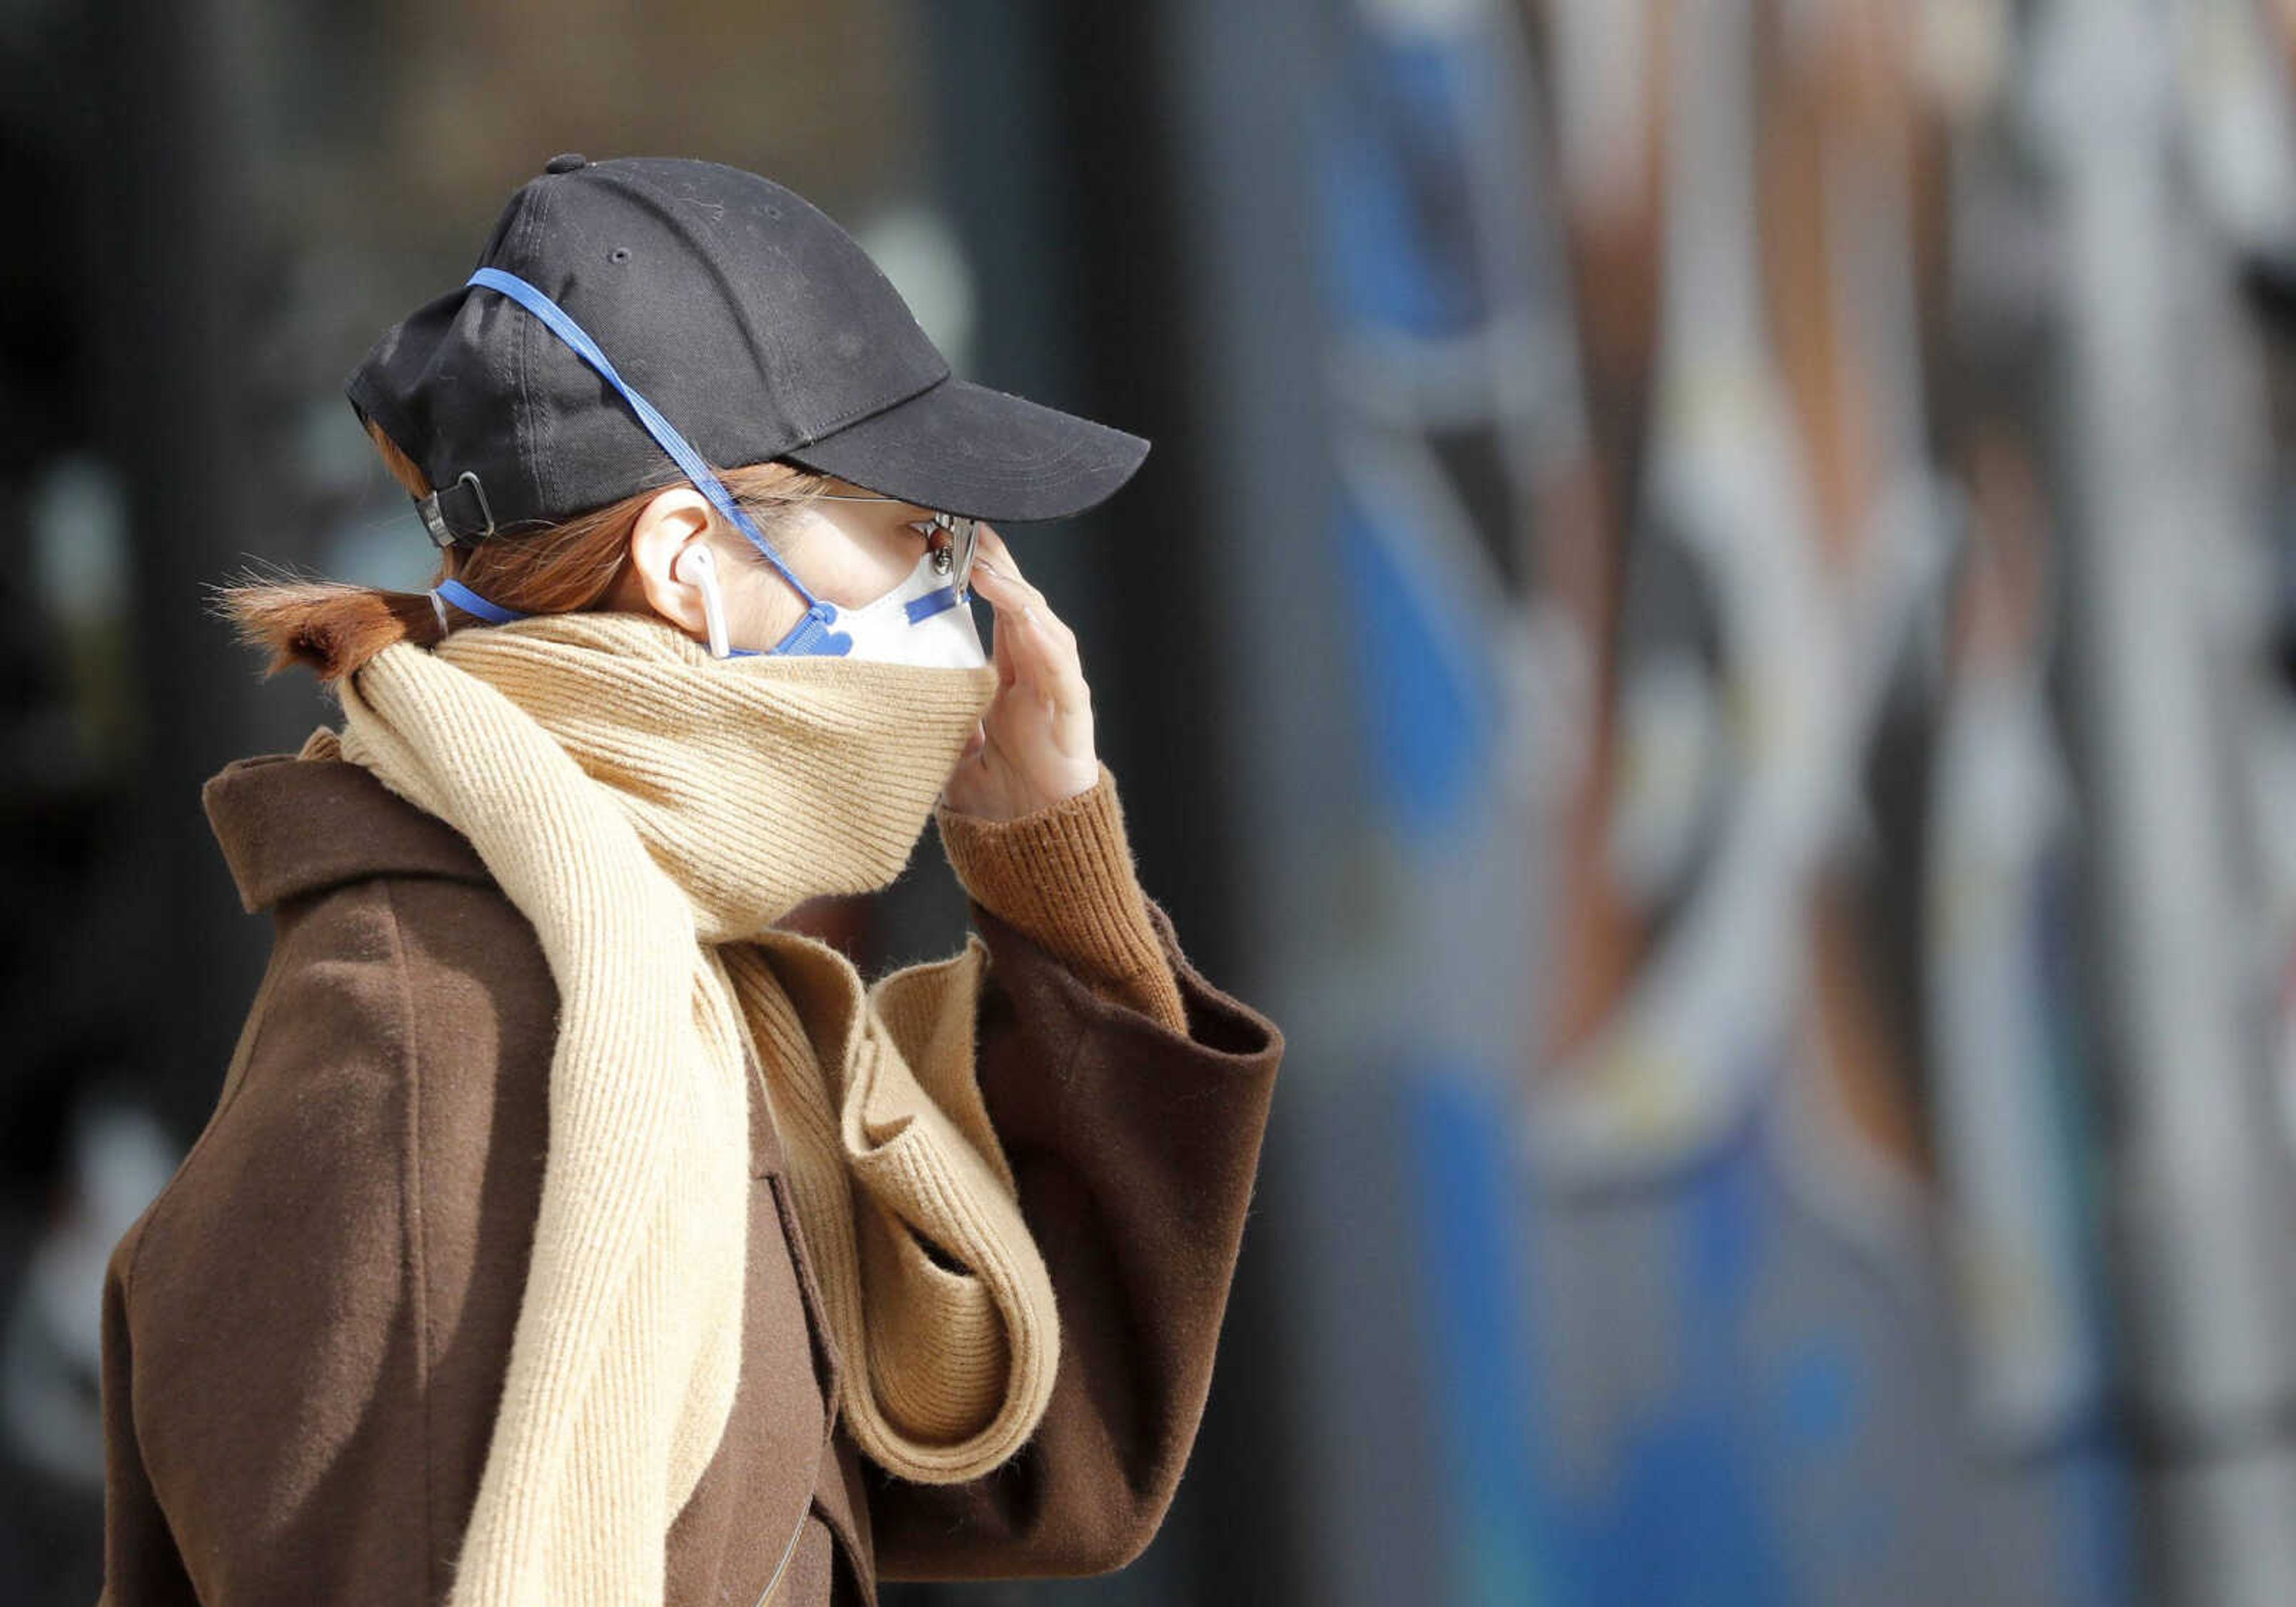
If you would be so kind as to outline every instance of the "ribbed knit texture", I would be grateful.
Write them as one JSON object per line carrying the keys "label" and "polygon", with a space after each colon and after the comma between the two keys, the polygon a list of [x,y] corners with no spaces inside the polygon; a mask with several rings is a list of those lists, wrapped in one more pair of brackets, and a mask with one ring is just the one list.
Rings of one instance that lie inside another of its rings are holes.
{"label": "ribbed knit texture", "polygon": [[1103,761],[1093,787],[1012,821],[989,820],[936,805],[934,816],[950,865],[970,894],[1104,990],[1180,1032],[1187,1031],[1185,1008],[1177,980],[1152,925],[1132,857],[1114,778]]}
{"label": "ribbed knit texture", "polygon": [[[838,950],[771,923],[808,897],[882,888],[899,873],[996,683],[996,672],[771,655],[720,660],[660,619],[624,613],[571,613],[457,631],[432,650],[394,643],[340,683],[342,756],[463,832],[535,929],[562,997],[549,1080],[549,1144],[528,1275],[485,1468],[452,1588],[454,1607],[623,1607],[661,1601],[667,1530],[716,1451],[732,1406],[741,1356],[749,1168],[744,1047],[755,1049],[844,1367],[840,1406],[862,1449],[895,1475],[924,1481],[971,1479],[1009,1458],[1041,1419],[1057,1365],[1058,1327],[1051,1287],[974,1080],[972,1028],[988,951],[976,934],[952,961],[898,972],[868,990]],[[938,1265],[919,1234],[956,1265]]]}

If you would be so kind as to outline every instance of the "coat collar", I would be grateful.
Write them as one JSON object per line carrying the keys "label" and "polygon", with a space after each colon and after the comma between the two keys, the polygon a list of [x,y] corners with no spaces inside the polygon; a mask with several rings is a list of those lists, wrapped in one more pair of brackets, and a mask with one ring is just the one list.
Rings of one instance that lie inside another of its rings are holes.
{"label": "coat collar", "polygon": [[389,791],[367,768],[345,759],[272,753],[234,759],[203,785],[201,801],[247,911],[253,914],[280,902],[367,877],[393,873],[439,876],[492,886],[495,881],[470,840],[453,827]]}

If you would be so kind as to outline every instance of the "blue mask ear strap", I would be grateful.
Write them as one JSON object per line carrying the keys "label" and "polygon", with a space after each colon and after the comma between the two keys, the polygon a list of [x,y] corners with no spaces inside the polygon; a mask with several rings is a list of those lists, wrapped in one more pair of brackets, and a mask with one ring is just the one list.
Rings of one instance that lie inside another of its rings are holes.
{"label": "blue mask ear strap", "polygon": [[834,630],[834,605],[816,600],[803,617],[771,652],[775,653],[842,656],[849,652],[853,643],[849,633]]}
{"label": "blue mask ear strap", "polygon": [[[798,624],[772,652],[791,652],[839,657],[850,650],[850,635],[825,630],[822,606],[816,605]],[[429,591],[435,609],[443,600],[480,619],[497,625],[533,616],[492,602],[452,577]],[[758,649],[733,648],[728,656],[764,656]]]}
{"label": "blue mask ear strap", "polygon": [[495,289],[527,307],[593,365],[627,400],[639,420],[689,478],[792,586],[809,605],[807,615],[771,652],[841,654],[850,649],[850,635],[834,631],[835,606],[818,598],[791,571],[703,460],[656,408],[621,379],[604,353],[578,324],[545,294],[518,276],[495,267],[483,266],[473,272],[465,283]]}
{"label": "blue mask ear strap", "polygon": [[528,613],[510,609],[492,602],[472,590],[458,579],[451,578],[442,581],[430,591],[434,598],[443,598],[466,612],[494,624],[501,624],[529,617]]}

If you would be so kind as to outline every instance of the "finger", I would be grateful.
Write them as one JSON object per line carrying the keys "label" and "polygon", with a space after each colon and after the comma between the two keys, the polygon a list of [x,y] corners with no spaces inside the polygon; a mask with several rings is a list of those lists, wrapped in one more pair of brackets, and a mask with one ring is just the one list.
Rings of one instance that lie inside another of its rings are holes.
{"label": "finger", "polygon": [[1011,644],[1011,617],[995,608],[992,602],[991,658],[998,672],[1000,690],[1013,685],[1017,675],[1017,668]]}
{"label": "finger", "polygon": [[1076,706],[1088,696],[1084,685],[1076,635],[1037,590],[1007,571],[1004,563],[994,558],[976,561],[976,569],[988,578],[981,589],[997,612],[1001,628],[1012,624],[1017,650],[1014,667],[1020,678],[1027,679],[1042,693],[1057,698],[1072,728]]}
{"label": "finger", "polygon": [[997,555],[994,562],[1000,577],[1014,580],[1027,602],[1046,623],[1047,628],[1054,637],[1074,642],[1073,632],[1051,604],[1045,593],[1021,572],[1016,560],[999,539],[997,543]]}
{"label": "finger", "polygon": [[1048,702],[1053,683],[1060,673],[1051,644],[1031,610],[1016,609],[1002,617],[999,628],[1009,635],[1013,685],[1021,688],[1024,696],[1005,701],[1008,717],[1016,711],[1029,712]]}
{"label": "finger", "polygon": [[1041,605],[1043,600],[1034,588],[1017,579],[1001,567],[977,561],[972,583],[974,589],[1001,611],[1018,611],[1021,607]]}
{"label": "finger", "polygon": [[1071,636],[1052,658],[1057,667],[1048,684],[1053,701],[1052,734],[1054,743],[1064,754],[1072,755],[1091,750],[1093,725],[1089,687]]}
{"label": "finger", "polygon": [[1005,753],[1025,752],[1046,742],[1066,758],[1092,751],[1094,726],[1089,688],[1083,673],[1076,634],[1051,607],[1040,590],[1022,578],[1007,545],[993,529],[984,525],[974,570],[984,578],[979,588],[996,611],[998,635],[1010,638],[1015,682],[1028,682],[1027,695],[1001,697],[989,719],[991,743]]}
{"label": "finger", "polygon": [[1073,629],[1060,616],[1039,590],[1000,570],[984,570],[976,562],[976,570],[992,577],[982,593],[995,608],[1010,611],[1032,611],[1036,618],[1043,622],[1044,631],[1055,643],[1067,644],[1072,651],[1077,640]]}
{"label": "finger", "polygon": [[1040,635],[1035,630],[1026,608],[1017,606],[998,613],[996,623],[996,635],[1004,657],[1000,668],[1000,686],[1008,688],[1021,683],[1038,690],[1045,672],[1042,664],[1045,649]]}
{"label": "finger", "polygon": [[986,568],[996,578],[1010,583],[1007,590],[1016,590],[1025,600],[1040,607],[1048,607],[1041,591],[1029,581],[1007,547],[999,539],[993,545],[984,541],[981,551],[988,556],[985,566],[981,557],[975,557],[975,570]]}
{"label": "finger", "polygon": [[1009,635],[1014,638],[1021,656],[1009,660],[1012,668],[1025,676],[1032,673],[1029,660],[1046,647],[1073,643],[1073,633],[1050,615],[1049,604],[1018,590],[1007,578],[999,578],[980,587],[980,594],[989,600],[995,616],[996,635],[1000,641]]}
{"label": "finger", "polygon": [[1057,623],[1032,609],[1014,617],[1019,623],[1020,676],[1043,701],[1044,716],[1056,747],[1068,755],[1082,751],[1089,745],[1092,732],[1090,694],[1072,633],[1053,629]]}
{"label": "finger", "polygon": [[1063,644],[1050,628],[1045,609],[1032,603],[1015,609],[1010,616],[1015,625],[1016,667],[1021,676],[1042,692],[1050,690],[1050,681],[1062,672]]}

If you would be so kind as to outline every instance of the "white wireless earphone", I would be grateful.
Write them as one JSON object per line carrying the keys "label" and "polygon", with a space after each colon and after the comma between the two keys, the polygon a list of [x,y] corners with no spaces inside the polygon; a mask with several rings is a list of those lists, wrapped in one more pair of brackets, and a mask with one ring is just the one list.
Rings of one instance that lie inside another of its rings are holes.
{"label": "white wireless earphone", "polygon": [[731,656],[722,594],[716,576],[714,554],[707,546],[697,544],[680,555],[674,573],[689,579],[701,590],[709,652],[714,658],[724,659]]}

